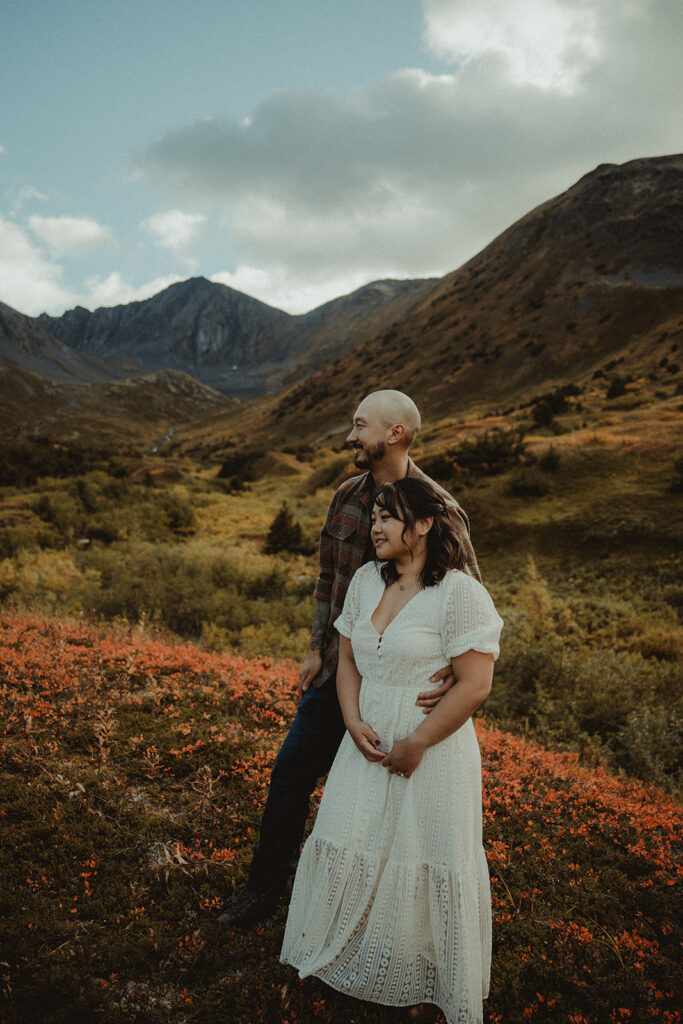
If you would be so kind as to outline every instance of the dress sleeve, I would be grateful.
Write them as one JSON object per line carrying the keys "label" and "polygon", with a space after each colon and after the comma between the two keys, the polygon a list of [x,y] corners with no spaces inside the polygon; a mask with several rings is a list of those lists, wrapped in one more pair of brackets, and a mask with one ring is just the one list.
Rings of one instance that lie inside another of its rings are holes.
{"label": "dress sleeve", "polygon": [[341,614],[334,622],[334,626],[341,635],[350,638],[354,627],[359,617],[362,582],[367,566],[361,566],[354,574],[349,585]]}
{"label": "dress sleeve", "polygon": [[471,576],[458,571],[450,571],[442,582],[443,596],[441,612],[441,632],[444,651],[449,659],[471,650],[492,654],[497,659],[499,652],[499,639],[503,621],[497,612],[490,596],[484,586]]}

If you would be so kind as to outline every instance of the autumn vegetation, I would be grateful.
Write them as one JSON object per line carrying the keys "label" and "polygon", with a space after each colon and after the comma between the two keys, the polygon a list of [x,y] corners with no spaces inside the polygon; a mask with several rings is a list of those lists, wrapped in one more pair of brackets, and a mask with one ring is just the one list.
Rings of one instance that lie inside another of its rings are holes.
{"label": "autumn vegetation", "polygon": [[[219,930],[214,918],[245,872],[264,802],[270,766],[296,708],[296,666],[308,645],[317,534],[333,487],[351,470],[342,435],[323,444],[251,449],[246,459],[234,443],[194,450],[188,437],[153,457],[140,451],[53,445],[46,437],[6,442],[0,462],[0,625],[2,934],[0,1022],[206,1022],[398,1022],[406,1015],[345,999],[314,981],[301,982],[277,962],[286,908],[270,923],[243,936]],[[494,898],[494,969],[487,1013],[490,1024],[542,1021],[597,1024],[680,1020],[679,911],[675,903],[681,819],[680,609],[683,604],[680,558],[680,399],[626,381],[623,393],[594,409],[586,392],[549,392],[520,408],[466,421],[444,420],[425,431],[415,460],[455,492],[468,510],[485,580],[506,622],[493,690],[477,722],[485,773],[485,833]]]}

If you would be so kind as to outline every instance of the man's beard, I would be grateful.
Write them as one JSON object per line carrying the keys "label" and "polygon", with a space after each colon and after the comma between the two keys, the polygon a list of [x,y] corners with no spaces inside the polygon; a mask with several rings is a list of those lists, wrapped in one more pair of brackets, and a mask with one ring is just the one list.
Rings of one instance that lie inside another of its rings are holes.
{"label": "man's beard", "polygon": [[377,445],[371,446],[366,446],[356,449],[354,455],[354,464],[359,468],[370,468],[384,457],[386,449],[386,444],[380,441]]}

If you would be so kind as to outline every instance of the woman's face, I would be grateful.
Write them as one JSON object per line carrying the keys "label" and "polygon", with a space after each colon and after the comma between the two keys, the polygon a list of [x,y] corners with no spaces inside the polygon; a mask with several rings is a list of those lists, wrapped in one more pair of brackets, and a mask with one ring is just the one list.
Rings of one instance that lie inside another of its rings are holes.
{"label": "woman's face", "polygon": [[418,538],[415,528],[407,528],[403,537],[404,521],[393,516],[385,509],[375,503],[372,513],[371,538],[378,557],[383,560],[399,558],[405,555],[415,548],[415,543]]}

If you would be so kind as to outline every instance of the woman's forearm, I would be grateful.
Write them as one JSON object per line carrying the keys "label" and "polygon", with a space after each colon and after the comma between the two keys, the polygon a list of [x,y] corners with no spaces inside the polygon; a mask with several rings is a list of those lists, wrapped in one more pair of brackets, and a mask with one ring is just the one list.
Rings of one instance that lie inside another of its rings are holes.
{"label": "woman's forearm", "polygon": [[470,651],[451,660],[456,682],[431,712],[412,733],[412,737],[425,749],[445,739],[454,733],[466,722],[486,698],[490,692],[493,670],[493,656],[474,651]]}
{"label": "woman's forearm", "polygon": [[347,727],[360,720],[359,697],[361,678],[355,663],[350,640],[340,635],[340,645],[336,681],[338,698],[344,721]]}

